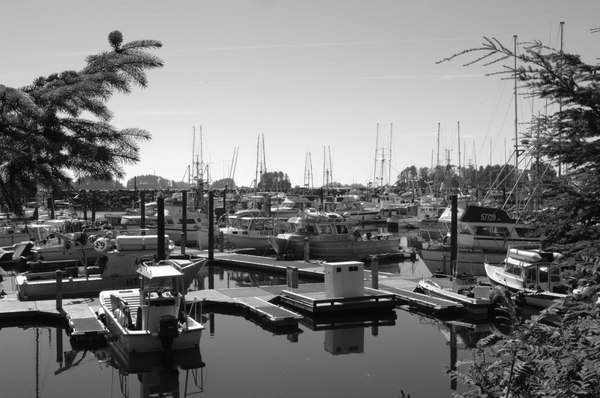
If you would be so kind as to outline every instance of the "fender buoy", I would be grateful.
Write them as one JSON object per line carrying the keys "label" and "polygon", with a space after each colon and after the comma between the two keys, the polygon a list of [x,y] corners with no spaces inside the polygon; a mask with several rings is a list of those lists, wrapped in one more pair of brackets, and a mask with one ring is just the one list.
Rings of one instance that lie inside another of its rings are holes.
{"label": "fender buoy", "polygon": [[516,313],[513,301],[510,296],[510,293],[502,287],[496,286],[489,292],[490,305],[488,309],[488,319],[490,322],[490,328],[494,334],[505,337],[513,334],[516,321]]}

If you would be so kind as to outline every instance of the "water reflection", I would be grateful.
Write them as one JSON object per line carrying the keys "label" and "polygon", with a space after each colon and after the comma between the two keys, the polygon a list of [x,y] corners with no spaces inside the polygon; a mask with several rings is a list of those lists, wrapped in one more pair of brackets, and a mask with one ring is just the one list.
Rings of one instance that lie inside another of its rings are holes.
{"label": "water reflection", "polygon": [[[204,377],[203,370],[205,364],[198,348],[174,351],[166,351],[151,353],[125,355],[120,349],[111,343],[105,350],[96,350],[95,355],[101,363],[112,367],[118,371],[120,389],[123,397],[130,397],[129,375],[137,375],[140,384],[139,389],[141,397],[178,397],[201,393],[204,388]],[[184,376],[184,383],[180,378],[182,372]]]}

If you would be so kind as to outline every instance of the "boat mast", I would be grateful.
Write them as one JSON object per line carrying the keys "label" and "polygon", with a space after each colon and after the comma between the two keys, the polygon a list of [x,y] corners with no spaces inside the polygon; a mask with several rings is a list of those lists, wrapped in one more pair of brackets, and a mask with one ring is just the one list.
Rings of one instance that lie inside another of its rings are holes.
{"label": "boat mast", "polygon": [[514,41],[514,122],[515,144],[515,187],[514,192],[515,214],[518,219],[519,212],[518,181],[519,180],[518,163],[519,152],[518,145],[518,113],[517,94],[518,96],[517,87],[517,35],[513,35]]}
{"label": "boat mast", "polygon": [[393,128],[393,123],[390,123],[390,136],[389,151],[388,170],[388,185],[391,186],[392,184],[392,169],[391,164],[392,152],[392,148]]}
{"label": "boat mast", "polygon": [[377,169],[378,153],[378,149],[379,129],[379,123],[377,123],[376,134],[376,142],[375,151],[374,166],[373,183],[373,187],[374,189],[377,185]]}

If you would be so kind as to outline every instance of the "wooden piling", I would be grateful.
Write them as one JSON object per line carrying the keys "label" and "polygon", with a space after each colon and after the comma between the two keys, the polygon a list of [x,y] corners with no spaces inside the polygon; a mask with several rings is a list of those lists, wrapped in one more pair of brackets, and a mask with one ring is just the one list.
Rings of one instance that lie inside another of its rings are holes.
{"label": "wooden piling", "polygon": [[304,247],[303,245],[304,252],[303,250],[304,256],[304,261],[308,262],[310,258],[309,241],[309,239],[308,238],[304,238]]}
{"label": "wooden piling", "polygon": [[371,259],[371,282],[372,280],[371,287],[374,289],[378,289],[378,276],[379,264],[378,257],[376,256],[372,256]]}
{"label": "wooden piling", "polygon": [[56,282],[55,286],[56,292],[56,307],[57,311],[62,311],[62,270],[56,270]]}

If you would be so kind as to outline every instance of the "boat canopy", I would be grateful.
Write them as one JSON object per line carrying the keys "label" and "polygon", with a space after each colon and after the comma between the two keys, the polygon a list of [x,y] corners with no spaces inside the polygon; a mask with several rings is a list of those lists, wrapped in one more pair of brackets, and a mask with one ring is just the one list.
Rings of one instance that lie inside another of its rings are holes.
{"label": "boat canopy", "polygon": [[[482,223],[514,224],[518,221],[510,217],[507,212],[503,209],[487,206],[469,205],[466,208],[458,205],[457,214],[457,220],[461,222]],[[439,222],[450,223],[451,221],[451,207],[448,207],[439,218]]]}

